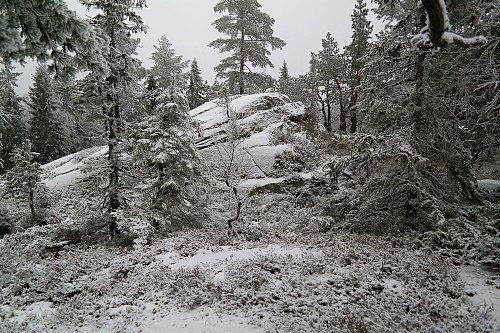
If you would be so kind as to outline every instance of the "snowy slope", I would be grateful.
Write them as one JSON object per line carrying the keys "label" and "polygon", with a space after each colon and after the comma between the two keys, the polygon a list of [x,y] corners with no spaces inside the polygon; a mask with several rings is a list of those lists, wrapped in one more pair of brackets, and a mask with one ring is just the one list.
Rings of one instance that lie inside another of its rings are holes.
{"label": "snowy slope", "polygon": [[[288,145],[273,145],[270,140],[273,131],[280,127],[293,116],[299,116],[304,114],[306,108],[300,103],[292,103],[287,96],[277,93],[263,93],[233,97],[228,106],[230,115],[235,119],[237,124],[246,136],[239,146],[238,157],[247,177],[252,179],[259,178],[267,178],[274,164],[276,154],[293,148]],[[202,130],[197,140],[197,145],[202,156],[210,162],[223,158],[217,149],[217,144],[227,140],[226,128],[228,125],[227,106],[216,100],[204,104],[194,109],[190,113],[193,118],[197,122]],[[269,179],[263,183],[283,181],[281,179]],[[257,184],[257,182],[245,182],[245,189],[250,184]]]}
{"label": "snowy slope", "polygon": [[[276,154],[291,148],[287,145],[271,145],[270,140],[272,132],[292,116],[304,114],[304,106],[300,103],[293,103],[284,95],[277,93],[261,93],[263,94],[247,95],[234,98],[230,104],[231,113],[235,115],[238,124],[247,134],[240,147],[241,162],[249,178],[266,178],[268,173],[272,168]],[[84,167],[91,164],[97,160],[105,158],[108,150],[108,146],[99,146],[77,152],[58,159],[44,165],[45,177],[44,183],[50,190],[58,190],[77,183],[85,177]],[[196,142],[202,156],[208,160],[220,158],[215,147],[216,143],[227,138],[224,127],[227,123],[227,114],[225,106],[219,105],[216,100],[204,104],[190,111],[191,116],[198,122],[202,131]],[[271,179],[257,183],[279,182],[283,179]],[[246,183],[243,187],[248,187],[248,183],[257,184],[251,181]]]}
{"label": "snowy slope", "polygon": [[85,165],[90,163],[92,160],[104,158],[108,151],[108,146],[101,146],[87,149],[63,157],[46,164],[41,167],[45,170],[45,178],[44,183],[49,189],[54,190],[63,188],[76,183],[84,174],[83,170]]}

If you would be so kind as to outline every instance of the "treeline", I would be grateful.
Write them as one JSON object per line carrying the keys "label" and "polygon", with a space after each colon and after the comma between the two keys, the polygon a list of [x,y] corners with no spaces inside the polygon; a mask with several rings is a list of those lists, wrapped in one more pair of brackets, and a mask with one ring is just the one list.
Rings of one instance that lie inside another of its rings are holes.
{"label": "treeline", "polygon": [[[261,5],[255,0],[221,0],[213,9],[222,15],[213,25],[223,36],[209,45],[229,54],[215,67],[218,80],[211,86],[205,81],[195,59],[188,63],[176,54],[166,36],[161,38],[152,55],[154,65],[146,70],[134,55],[139,41],[131,36],[147,29],[138,13],[146,4],[145,0],[81,1],[86,7],[100,10],[89,22],[81,21],[58,0],[52,0],[29,8],[14,0],[2,11],[10,18],[9,39],[0,44],[4,67],[1,73],[1,149],[2,173],[15,167],[14,152],[20,147],[29,147],[35,154],[33,162],[44,163],[89,146],[104,144],[108,146],[108,166],[99,172],[106,180],[106,207],[111,217],[123,206],[121,180],[124,170],[120,156],[125,150],[136,157],[136,167],[154,169],[155,180],[151,186],[154,208],[173,204],[171,198],[183,198],[181,193],[196,171],[196,155],[192,140],[193,127],[186,111],[220,95],[251,93],[275,89],[317,111],[326,132],[352,133],[347,138],[352,148],[351,156],[340,163],[330,162],[335,181],[348,169],[363,170],[362,189],[355,197],[336,197],[331,204],[360,217],[361,224],[383,224],[397,216],[398,227],[427,230],[452,219],[469,218],[463,207],[483,207],[488,204],[484,196],[474,185],[475,173],[496,154],[500,142],[498,65],[499,9],[496,0],[452,1],[429,1],[438,7],[421,6],[414,0],[374,0],[377,16],[389,24],[371,41],[372,26],[367,18],[368,10],[364,0],[357,0],[352,15],[352,42],[342,50],[329,32],[322,41],[322,49],[311,54],[309,72],[299,77],[290,76],[286,62],[281,66],[279,79],[260,73],[256,69],[272,66],[269,57],[271,51],[285,46],[285,41],[273,35],[274,19],[261,11]],[[9,62],[31,57],[52,63],[47,70],[43,65],[37,69],[26,101],[15,95],[16,76]],[[44,29],[54,37],[48,41],[35,23],[18,13],[27,13],[56,11],[72,23],[62,26],[58,16],[47,16]],[[440,17],[444,23],[437,39],[430,18]],[[91,73],[81,80],[74,80],[75,71],[82,68],[91,68]],[[109,232],[112,236],[118,232],[115,217],[109,221]],[[31,43],[23,41],[41,34],[42,38]]]}

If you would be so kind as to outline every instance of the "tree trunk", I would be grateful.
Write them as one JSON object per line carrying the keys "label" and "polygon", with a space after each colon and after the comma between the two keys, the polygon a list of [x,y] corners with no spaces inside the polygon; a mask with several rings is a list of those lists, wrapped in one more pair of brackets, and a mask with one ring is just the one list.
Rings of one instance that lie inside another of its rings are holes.
{"label": "tree trunk", "polygon": [[357,129],[357,116],[356,112],[351,110],[350,119],[351,125],[350,129],[351,133],[356,133]]}
{"label": "tree trunk", "polygon": [[347,130],[346,117],[347,119],[345,108],[343,104],[341,102],[340,105],[340,120],[339,131],[342,132],[346,132]]}
{"label": "tree trunk", "polygon": [[[108,137],[109,141],[108,146],[108,157],[110,169],[109,180],[109,205],[108,210],[110,214],[119,209],[120,205],[118,190],[119,176],[118,156],[116,156],[115,148],[117,141],[117,134],[121,131],[120,116],[120,111],[118,102],[118,98],[109,91],[107,93],[107,101],[108,105],[112,105],[108,111],[108,127],[109,133]],[[116,220],[113,216],[111,216],[108,224],[109,236],[112,238],[119,233]],[[115,77],[111,76],[107,78],[108,89],[112,87],[116,91],[117,82]]]}
{"label": "tree trunk", "polygon": [[35,214],[34,197],[34,192],[32,187],[31,186],[29,193],[29,204],[31,215],[31,219],[34,220],[35,220]]}
{"label": "tree trunk", "polygon": [[325,126],[327,131],[330,132],[332,132],[332,125],[331,116],[332,112],[331,109],[331,105],[328,101],[327,106],[327,115],[326,126]]}
{"label": "tree trunk", "polygon": [[[416,104],[415,110],[413,113],[413,119],[417,133],[420,132],[421,128],[424,123],[424,117],[423,113],[424,99],[423,95],[424,93],[423,89],[424,79],[424,70],[425,72],[424,64],[426,53],[422,52],[417,55],[416,68],[415,79],[416,83],[415,90],[415,106]],[[420,16],[420,24],[425,26],[426,19],[426,15],[423,9]]]}
{"label": "tree trunk", "polygon": [[327,117],[326,113],[325,104],[324,102],[321,102],[321,109],[323,117],[324,124],[325,130],[328,126]]}
{"label": "tree trunk", "polygon": [[[350,115],[351,126],[350,129],[351,133],[355,133],[357,130],[357,110],[358,92],[357,92],[355,87],[354,86],[351,90],[349,104],[348,108]],[[361,83],[360,77],[358,73],[357,78],[357,85],[358,87]]]}
{"label": "tree trunk", "polygon": [[245,92],[244,74],[245,58],[244,49],[245,37],[245,33],[243,29],[242,29],[241,33],[240,46],[240,54],[239,75],[239,94],[244,94]]}
{"label": "tree trunk", "polygon": [[[235,197],[237,201],[237,207],[235,216],[227,220],[228,228],[228,235],[231,236],[236,234],[233,227],[233,222],[237,221],[239,219],[241,211],[242,204],[241,200],[238,195],[238,192],[236,186],[231,186],[232,190]],[[230,187],[229,182],[230,181],[226,180],[226,184],[229,188]]]}

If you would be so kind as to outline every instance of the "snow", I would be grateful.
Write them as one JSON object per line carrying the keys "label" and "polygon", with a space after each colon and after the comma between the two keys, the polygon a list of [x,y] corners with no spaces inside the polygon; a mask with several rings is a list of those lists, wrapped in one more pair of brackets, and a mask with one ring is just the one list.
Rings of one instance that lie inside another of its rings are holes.
{"label": "snow", "polygon": [[245,319],[230,315],[216,313],[213,309],[204,307],[191,311],[184,311],[174,312],[159,320],[154,321],[141,332],[146,333],[198,333],[202,332],[207,333],[262,333],[265,329],[255,326],[246,324]]}
{"label": "snow", "polygon": [[270,141],[271,134],[273,130],[281,125],[283,123],[279,122],[281,123],[273,124],[271,125],[261,132],[252,134],[252,135],[244,140],[244,144],[243,145],[248,148],[259,146],[266,146],[270,144],[269,139]]}
{"label": "snow", "polygon": [[[260,255],[272,255],[300,257],[304,252],[301,248],[284,249],[278,245],[271,245],[266,248],[256,248],[240,250],[232,250],[228,247],[221,247],[222,251],[218,252],[214,252],[211,250],[201,249],[194,256],[183,259],[180,259],[180,254],[170,252],[157,256],[157,260],[160,260],[165,265],[174,270],[185,269],[192,269],[198,266],[209,267],[230,261],[245,260],[251,259]],[[315,252],[316,256],[322,253]]]}
{"label": "snow", "polygon": [[244,191],[242,192],[250,191],[255,188],[257,187],[261,187],[270,184],[275,184],[282,183],[286,179],[282,177],[278,178],[265,177],[267,178],[249,179],[243,181],[237,186],[239,190]]}
{"label": "snow", "polygon": [[483,179],[481,180],[477,180],[477,183],[479,188],[491,193],[495,192],[496,190],[500,189],[500,181],[498,180],[487,179]]}
{"label": "snow", "polygon": [[460,272],[460,277],[465,283],[465,289],[467,294],[471,299],[474,304],[479,306],[484,305],[491,307],[491,311],[490,315],[494,318],[500,326],[500,276],[496,275],[491,272],[486,271],[478,267],[472,266],[464,266]]}
{"label": "snow", "polygon": [[89,159],[97,158],[106,154],[108,150],[108,146],[101,146],[88,149],[66,156],[46,164],[42,166],[48,176],[45,178],[44,183],[50,190],[60,189],[72,184],[83,174],[81,170],[82,168]]}
{"label": "snow", "polygon": [[250,148],[246,150],[253,158],[253,159],[259,168],[265,171],[272,171],[274,163],[276,154],[281,153],[287,150],[292,150],[292,145],[278,145],[276,146],[259,146]]}
{"label": "snow", "polygon": [[[28,306],[23,310],[14,310],[12,313],[13,316],[8,320],[18,325],[21,325],[29,320],[32,321],[34,317],[36,320],[49,318],[55,315],[57,311],[53,306],[53,303],[49,302],[41,301],[43,302],[37,302],[32,304]],[[4,306],[5,310],[8,306]]]}
{"label": "snow", "polygon": [[389,292],[398,293],[402,293],[404,292],[404,288],[402,287],[402,283],[394,279],[387,279],[386,281],[385,279],[384,290],[388,290]]}
{"label": "snow", "polygon": [[207,110],[201,113],[194,117],[194,119],[200,122],[203,129],[208,129],[213,127],[225,123],[227,120],[227,114],[226,110],[222,107],[215,107],[215,108]]}

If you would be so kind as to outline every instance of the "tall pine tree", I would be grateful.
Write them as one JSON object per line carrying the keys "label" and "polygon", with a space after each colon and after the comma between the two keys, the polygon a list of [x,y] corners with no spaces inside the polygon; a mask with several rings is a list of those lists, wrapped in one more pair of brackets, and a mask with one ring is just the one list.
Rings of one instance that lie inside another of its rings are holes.
{"label": "tall pine tree", "polygon": [[357,109],[357,104],[359,96],[358,86],[360,86],[362,78],[362,70],[365,65],[365,56],[367,56],[369,45],[369,40],[373,27],[367,17],[368,13],[368,9],[364,0],[358,0],[351,16],[353,33],[351,42],[345,49],[347,55],[350,61],[350,72],[349,85],[350,89],[349,98],[349,104],[347,108],[351,122],[351,126],[350,131],[354,134],[357,130],[357,122],[358,118]]}
{"label": "tall pine tree", "polygon": [[346,132],[346,96],[345,88],[346,66],[345,58],[340,54],[338,44],[329,32],[322,42],[323,49],[316,53],[311,53],[310,68],[311,77],[316,86],[315,88],[317,100],[321,102],[324,124],[327,131],[332,131],[332,108],[335,102],[339,105],[340,111],[340,120],[339,131]]}
{"label": "tall pine tree", "polygon": [[[183,71],[188,65],[188,61],[183,61],[181,56],[176,55],[172,45],[164,34],[160,39],[158,45],[154,45],[155,50],[153,53],[151,59],[155,62],[149,71],[149,73],[157,87],[164,90],[171,86],[175,77]],[[175,83],[183,87],[183,81]]]}
{"label": "tall pine tree", "polygon": [[262,77],[262,74],[251,71],[256,68],[274,67],[269,58],[270,53],[269,48],[273,50],[277,49],[281,49],[287,44],[281,39],[273,36],[273,31],[272,26],[275,20],[260,10],[261,6],[257,0],[222,0],[215,6],[214,10],[219,13],[226,13],[220,18],[216,20],[213,24],[220,33],[229,36],[226,38],[219,38],[209,44],[210,47],[218,48],[222,52],[232,52],[230,56],[222,60],[219,65],[215,67],[218,77],[228,79],[229,86],[232,88],[237,84],[240,95],[245,93],[245,86],[248,81],[257,81],[256,77]]}

